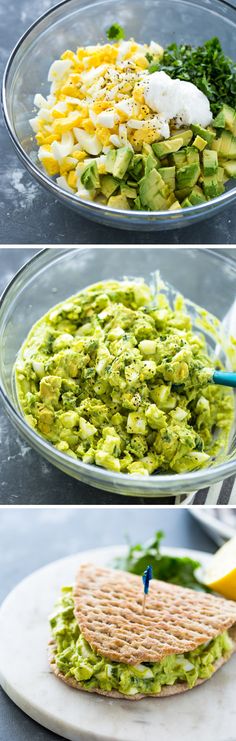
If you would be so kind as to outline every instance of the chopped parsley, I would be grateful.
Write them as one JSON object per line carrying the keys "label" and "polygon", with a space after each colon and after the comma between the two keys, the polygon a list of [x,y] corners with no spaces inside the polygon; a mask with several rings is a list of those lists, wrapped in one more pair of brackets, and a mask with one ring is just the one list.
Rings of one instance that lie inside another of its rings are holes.
{"label": "chopped parsley", "polygon": [[161,59],[155,62],[150,64],[149,72],[164,71],[173,79],[179,78],[179,79],[192,82],[206,95],[209,100],[212,112],[215,116],[225,103],[234,108],[236,97],[236,65],[229,57],[225,56],[218,38],[213,37],[202,45],[195,48],[189,45],[173,43],[167,46]]}
{"label": "chopped parsley", "polygon": [[115,23],[110,26],[110,28],[106,30],[106,34],[109,41],[118,41],[125,38],[125,33],[123,29],[118,23]]}

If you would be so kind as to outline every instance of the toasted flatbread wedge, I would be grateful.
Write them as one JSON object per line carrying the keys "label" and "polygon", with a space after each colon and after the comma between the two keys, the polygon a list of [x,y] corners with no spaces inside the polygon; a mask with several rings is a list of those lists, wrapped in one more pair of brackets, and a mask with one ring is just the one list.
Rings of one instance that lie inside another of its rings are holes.
{"label": "toasted flatbread wedge", "polygon": [[[124,572],[102,568],[97,568],[88,563],[80,568],[73,594],[75,617],[82,635],[97,656],[113,662],[135,667],[141,663],[150,664],[158,662],[170,655],[182,655],[195,650],[227,631],[232,641],[232,649],[217,659],[214,664],[212,674],[225,663],[236,648],[236,603],[204,593],[166,583],[152,579],[143,614],[143,591],[140,577]],[[98,687],[88,687],[71,676],[65,675],[58,667],[56,661],[56,643],[52,640],[50,647],[50,661],[52,669],[56,675],[69,685],[75,688],[117,698],[125,698],[137,700],[149,696],[167,696],[183,692],[189,689],[188,683],[183,681],[163,685],[158,693],[149,692],[127,695],[116,690],[107,691]],[[207,680],[198,678],[195,687]]]}

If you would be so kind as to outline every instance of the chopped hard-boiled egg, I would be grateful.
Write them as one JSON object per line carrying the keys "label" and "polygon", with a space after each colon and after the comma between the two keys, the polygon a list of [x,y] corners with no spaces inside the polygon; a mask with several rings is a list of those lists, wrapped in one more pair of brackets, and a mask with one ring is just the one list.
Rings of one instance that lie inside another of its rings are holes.
{"label": "chopped hard-boiled egg", "polygon": [[[150,108],[141,104],[134,95],[135,87],[148,72],[148,62],[147,55],[150,51],[155,58],[161,57],[164,49],[152,41],[150,46],[146,44],[140,45],[132,39],[111,44],[97,45],[78,48],[76,53],[69,50],[51,64],[47,78],[51,84],[51,89],[47,98],[37,92],[33,101],[38,112],[29,120],[40,146],[38,156],[49,176],[61,171],[61,164],[64,159],[73,154],[72,149],[76,147],[77,163],[73,166],[76,171],[80,157],[86,161],[86,157],[92,156],[96,157],[103,152],[107,153],[112,149],[122,147],[125,143],[134,151],[141,151],[141,141],[132,137],[132,128],[143,129],[144,140],[149,141],[150,137],[155,140],[158,129],[158,115]],[[61,186],[69,181],[69,187],[76,191],[75,180],[71,177],[72,161],[66,171],[58,179]],[[163,128],[163,116],[160,120],[160,133]],[[169,133],[168,126],[164,133]],[[136,122],[132,127],[132,121]]]}

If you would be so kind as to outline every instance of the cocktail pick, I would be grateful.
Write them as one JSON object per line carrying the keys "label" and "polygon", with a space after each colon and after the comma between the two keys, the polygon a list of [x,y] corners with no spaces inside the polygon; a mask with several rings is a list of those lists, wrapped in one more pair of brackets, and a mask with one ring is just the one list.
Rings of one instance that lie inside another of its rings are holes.
{"label": "cocktail pick", "polygon": [[142,577],[142,579],[144,587],[144,593],[142,610],[142,614],[144,614],[145,610],[146,598],[149,591],[150,580],[153,578],[152,575],[152,566],[150,565],[148,565]]}

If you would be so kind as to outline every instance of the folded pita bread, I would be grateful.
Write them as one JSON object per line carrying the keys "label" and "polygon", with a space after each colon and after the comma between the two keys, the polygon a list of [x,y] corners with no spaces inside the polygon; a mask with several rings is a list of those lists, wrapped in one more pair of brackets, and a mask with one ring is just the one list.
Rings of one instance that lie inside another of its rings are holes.
{"label": "folded pita bread", "polygon": [[[232,654],[236,649],[236,602],[153,579],[150,584],[143,615],[143,590],[140,577],[126,572],[103,568],[97,568],[87,563],[80,568],[73,594],[75,606],[74,613],[82,634],[93,650],[100,656],[112,661],[134,666],[143,662],[157,662],[171,654],[182,654],[193,650],[227,630],[233,642]],[[97,688],[87,689],[73,678],[64,676],[57,667],[55,657],[55,644],[53,640],[50,645],[50,661],[53,672],[69,685],[75,688],[117,698],[125,698],[136,700],[150,696],[167,696],[183,692],[189,689],[188,684],[180,681],[171,686],[164,685],[158,695],[150,694],[125,695],[113,690],[109,692]],[[214,664],[214,671],[220,668],[230,657],[222,657]],[[195,686],[203,683],[206,679],[198,679]]]}

